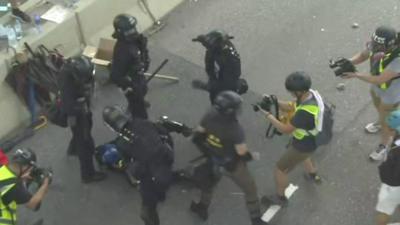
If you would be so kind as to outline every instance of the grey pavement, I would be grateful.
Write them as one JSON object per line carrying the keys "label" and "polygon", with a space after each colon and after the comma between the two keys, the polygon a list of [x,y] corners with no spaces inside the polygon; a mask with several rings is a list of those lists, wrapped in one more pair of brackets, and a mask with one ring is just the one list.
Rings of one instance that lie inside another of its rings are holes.
{"label": "grey pavement", "polygon": [[[272,93],[284,98],[289,98],[283,87],[284,76],[295,70],[302,69],[310,72],[316,89],[337,106],[335,134],[335,139],[329,146],[319,149],[314,157],[324,180],[323,184],[318,186],[305,182],[301,166],[290,175],[291,182],[300,187],[291,199],[289,207],[281,211],[270,223],[276,225],[365,225],[374,224],[374,210],[379,183],[376,164],[368,161],[367,156],[378,144],[379,136],[364,134],[363,127],[366,123],[374,120],[376,116],[368,95],[368,85],[357,80],[343,81],[335,77],[327,64],[330,57],[349,56],[362,49],[374,28],[380,24],[390,24],[398,27],[400,2],[395,0],[375,1],[370,0],[338,1],[314,0],[259,0],[243,1],[221,0],[186,1],[166,18],[168,25],[150,39],[152,63],[154,69],[165,57],[171,60],[161,74],[177,75],[182,80],[177,84],[171,84],[167,81],[155,80],[151,83],[149,97],[152,106],[150,110],[152,119],[164,114],[194,126],[209,105],[206,93],[190,89],[190,81],[194,78],[205,78],[203,63],[204,50],[201,45],[190,41],[192,37],[216,28],[225,29],[235,36],[235,43],[242,58],[244,76],[249,81],[252,91],[244,96],[245,102],[241,119],[245,128],[250,149],[261,153],[261,161],[251,162],[251,169],[256,179],[260,195],[274,193],[274,186],[272,174],[275,162],[283,152],[287,138],[279,137],[269,140],[264,138],[266,124],[262,117],[251,110],[250,104],[258,99],[261,93]],[[56,177],[40,212],[34,213],[21,209],[20,214],[20,223],[30,225],[35,218],[43,217],[48,225],[77,224],[81,225],[108,224],[119,225],[142,224],[139,217],[140,199],[137,191],[128,185],[123,176],[109,172],[109,179],[99,184],[80,185],[77,159],[66,155],[66,149],[70,136],[68,130],[49,126],[24,143],[38,151],[40,163],[53,166]],[[190,214],[187,209],[194,193],[185,187],[176,186],[171,189],[167,200],[160,208],[161,222],[165,225],[197,224],[220,225],[236,224],[245,225],[249,223],[241,193],[233,183],[225,178],[218,187],[207,223],[202,223]],[[107,104],[126,104],[123,96],[111,85],[99,86],[95,100],[95,126],[93,133],[98,145],[115,137],[101,122],[101,109]],[[198,154],[188,140],[174,135],[176,142],[176,168],[181,167]],[[346,84],[346,90],[340,93],[334,88],[339,81]],[[350,28],[355,21],[361,25],[359,29]],[[365,64],[359,70],[368,70]]]}

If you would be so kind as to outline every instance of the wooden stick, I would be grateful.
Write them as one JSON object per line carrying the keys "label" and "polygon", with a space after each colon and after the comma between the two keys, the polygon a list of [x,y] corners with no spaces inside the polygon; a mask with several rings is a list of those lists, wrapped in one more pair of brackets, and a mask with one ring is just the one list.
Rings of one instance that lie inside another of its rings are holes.
{"label": "wooden stick", "polygon": [[[179,82],[179,78],[177,77],[166,75],[157,74],[156,73],[155,78],[164,79],[168,80],[175,81]],[[149,77],[153,74],[148,73],[144,73],[145,76]]]}

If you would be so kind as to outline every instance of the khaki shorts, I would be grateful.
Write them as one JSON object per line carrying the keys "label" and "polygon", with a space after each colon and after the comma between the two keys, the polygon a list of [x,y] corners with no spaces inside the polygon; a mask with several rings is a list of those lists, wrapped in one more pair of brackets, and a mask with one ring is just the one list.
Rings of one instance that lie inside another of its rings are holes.
{"label": "khaki shorts", "polygon": [[309,158],[312,154],[314,152],[302,152],[296,149],[290,144],[287,149],[283,156],[281,156],[281,157],[277,163],[277,168],[283,172],[289,173],[293,168],[294,169],[296,165],[304,161]]}

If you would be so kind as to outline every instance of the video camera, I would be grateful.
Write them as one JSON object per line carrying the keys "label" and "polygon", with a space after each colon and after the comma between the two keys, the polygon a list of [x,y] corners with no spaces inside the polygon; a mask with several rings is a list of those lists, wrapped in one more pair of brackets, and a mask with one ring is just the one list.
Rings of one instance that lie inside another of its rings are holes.
{"label": "video camera", "polygon": [[53,176],[53,172],[51,168],[48,168],[34,167],[30,175],[32,178],[33,179],[32,182],[36,183],[39,187],[43,184],[45,179],[48,178],[49,178],[49,183],[51,183]]}
{"label": "video camera", "polygon": [[253,108],[254,111],[257,112],[261,109],[262,109],[268,112],[271,111],[271,108],[274,103],[272,96],[266,95],[264,95],[261,101],[257,102],[254,104],[252,104]]}
{"label": "video camera", "polygon": [[166,129],[169,133],[171,132],[175,132],[179,134],[181,134],[185,137],[189,137],[192,133],[192,129],[185,125],[185,124],[172,120],[169,119],[168,116],[161,116],[157,123]]}
{"label": "video camera", "polygon": [[[252,104],[253,108],[254,111],[257,112],[261,109],[268,112],[272,112],[277,119],[280,120],[281,118],[280,113],[278,100],[276,96],[274,95],[263,95],[263,97],[261,101],[257,102],[254,104]],[[273,138],[275,134],[280,135],[282,134],[276,129],[272,125],[270,122],[265,135],[268,138]]]}
{"label": "video camera", "polygon": [[329,63],[329,67],[334,70],[335,75],[338,76],[342,76],[344,73],[349,72],[356,72],[357,70],[350,60],[341,57],[335,60],[330,60]]}

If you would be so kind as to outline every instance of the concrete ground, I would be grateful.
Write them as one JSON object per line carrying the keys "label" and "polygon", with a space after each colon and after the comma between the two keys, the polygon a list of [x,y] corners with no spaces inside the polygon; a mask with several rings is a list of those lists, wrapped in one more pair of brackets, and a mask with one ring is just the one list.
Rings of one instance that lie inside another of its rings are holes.
{"label": "concrete ground", "polygon": [[[393,0],[380,1],[362,0],[347,1],[301,0],[262,1],[199,0],[185,2],[167,17],[168,26],[150,39],[150,45],[153,69],[166,57],[171,61],[161,73],[177,75],[182,80],[177,84],[171,84],[167,81],[155,80],[151,83],[149,97],[152,106],[150,112],[153,119],[164,114],[194,126],[209,105],[207,94],[190,89],[190,81],[195,78],[205,78],[203,63],[204,50],[201,45],[190,41],[192,37],[215,28],[225,29],[235,36],[235,43],[242,59],[244,77],[249,81],[252,91],[244,96],[245,102],[241,120],[247,133],[247,140],[251,150],[261,152],[261,160],[251,163],[251,169],[256,179],[260,195],[274,193],[274,186],[272,174],[274,164],[283,152],[287,138],[279,137],[269,140],[264,138],[266,124],[261,116],[251,110],[250,104],[258,100],[262,93],[275,94],[282,98],[288,97],[283,85],[285,76],[295,70],[303,69],[311,73],[314,85],[326,98],[337,106],[335,133],[335,139],[329,146],[319,149],[314,156],[324,181],[320,186],[305,182],[301,166],[290,175],[291,182],[300,187],[291,200],[289,207],[281,211],[270,223],[276,225],[342,225],[374,224],[374,210],[379,184],[376,163],[368,162],[367,155],[378,145],[379,135],[365,135],[363,128],[365,124],[375,119],[376,115],[369,98],[368,85],[357,80],[343,81],[335,77],[328,67],[328,60],[333,57],[343,56],[348,57],[362,49],[375,27],[381,24],[389,24],[398,27],[400,2]],[[136,190],[130,187],[122,177],[109,172],[109,179],[99,184],[83,185],[79,180],[77,159],[66,155],[66,148],[70,135],[68,130],[50,126],[21,145],[33,147],[38,152],[40,163],[53,166],[56,177],[40,212],[32,213],[24,209],[20,210],[20,224],[32,224],[35,218],[45,218],[45,224],[52,225],[77,224],[81,225],[104,224],[122,225],[131,224],[142,224],[139,217],[140,199]],[[204,224],[187,211],[193,193],[185,187],[175,185],[169,193],[168,200],[160,208],[161,224],[168,225],[193,224],[226,225],[230,224],[245,225],[249,223],[240,191],[229,179],[224,179],[218,187],[208,221]],[[98,145],[115,137],[101,122],[101,109],[108,104],[125,104],[125,99],[112,85],[99,86],[95,101],[95,126],[93,133]],[[176,135],[176,167],[183,167],[188,160],[199,155],[188,140]],[[335,87],[340,82],[347,84],[344,92],[338,92]],[[352,30],[351,25],[356,22],[361,26]],[[366,64],[358,70],[368,70]]]}

